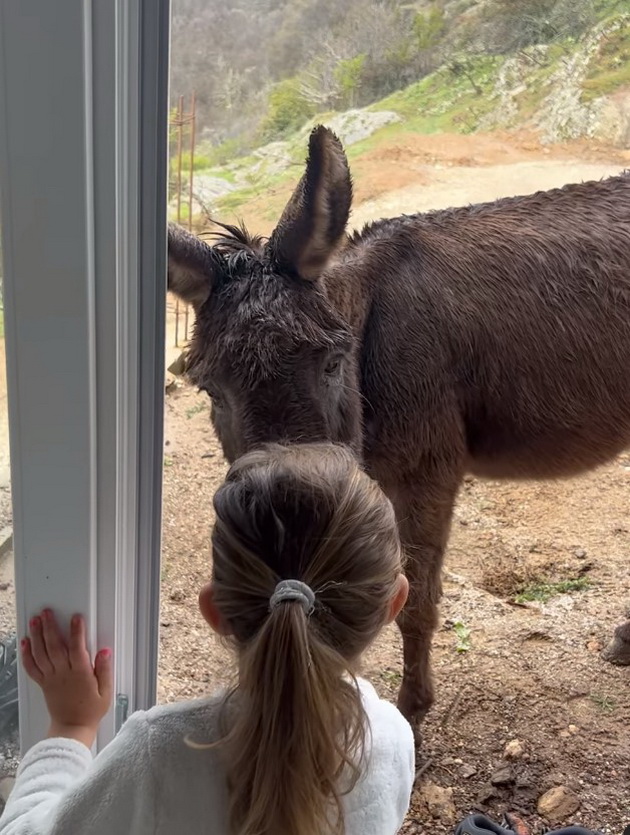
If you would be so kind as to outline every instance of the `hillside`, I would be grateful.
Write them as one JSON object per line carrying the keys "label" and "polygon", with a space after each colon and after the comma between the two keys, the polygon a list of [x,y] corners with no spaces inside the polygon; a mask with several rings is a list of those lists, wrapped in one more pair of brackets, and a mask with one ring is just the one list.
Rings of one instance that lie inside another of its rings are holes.
{"label": "hillside", "polygon": [[[315,122],[327,123],[340,135],[352,159],[399,136],[443,132],[464,134],[518,129],[532,131],[546,144],[586,138],[621,148],[630,146],[630,14],[625,3],[600,3],[598,19],[578,36],[557,36],[544,43],[523,43],[513,40],[518,35],[526,41],[542,34],[512,30],[509,53],[492,52],[483,11],[502,3],[448,3],[442,4],[440,13],[446,20],[456,6],[469,8],[456,16],[457,26],[450,29],[450,43],[461,43],[466,31],[467,50],[452,48],[443,64],[417,80],[368,105],[301,115],[296,124],[271,133],[272,141],[265,143],[261,130],[216,144],[206,137],[199,146],[194,185],[196,223],[203,225],[208,215],[231,218],[251,199],[282,187],[283,183],[295,180],[296,166],[303,162],[307,133]],[[269,125],[272,114],[278,115],[278,100],[271,97],[271,106],[261,124]],[[485,44],[486,51],[473,51],[471,46]],[[424,10],[421,19],[430,20],[431,11]],[[515,0],[502,0],[503,5],[514,5]]]}
{"label": "hillside", "polygon": [[[228,143],[224,150],[231,154],[283,137],[320,112],[368,106],[429,76],[441,66],[465,78],[480,56],[497,65],[516,55],[527,66],[515,69],[518,74],[540,64],[541,72],[563,58],[570,59],[575,49],[593,32],[630,12],[627,0],[418,0],[412,3],[395,0],[241,0],[228,4],[218,0],[173,0],[171,83],[172,100],[196,90],[201,137],[214,146]],[[612,88],[624,80],[623,54],[614,43],[606,56],[606,84]],[[601,79],[595,79],[595,96]],[[629,73],[626,61],[625,82]]]}

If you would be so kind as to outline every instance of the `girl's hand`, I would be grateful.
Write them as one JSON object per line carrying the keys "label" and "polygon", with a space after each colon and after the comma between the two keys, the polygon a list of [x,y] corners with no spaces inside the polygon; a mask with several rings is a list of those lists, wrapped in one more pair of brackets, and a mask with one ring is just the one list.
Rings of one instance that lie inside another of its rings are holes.
{"label": "girl's hand", "polygon": [[85,620],[79,615],[74,615],[71,622],[69,641],[65,641],[52,611],[46,608],[40,615],[32,618],[29,624],[30,638],[26,637],[21,641],[22,661],[27,673],[42,689],[51,719],[49,737],[66,737],[82,742],[89,748],[93,745],[100,722],[110,708],[113,692],[112,653],[108,648],[97,653],[93,667],[86,645]]}

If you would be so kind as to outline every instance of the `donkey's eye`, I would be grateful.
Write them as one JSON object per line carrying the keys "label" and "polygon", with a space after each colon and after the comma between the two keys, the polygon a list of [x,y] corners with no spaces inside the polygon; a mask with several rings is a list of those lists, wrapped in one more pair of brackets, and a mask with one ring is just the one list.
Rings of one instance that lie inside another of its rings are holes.
{"label": "donkey's eye", "polygon": [[329,360],[325,366],[324,371],[327,376],[334,376],[338,374],[340,370],[342,361],[341,357],[334,357]]}

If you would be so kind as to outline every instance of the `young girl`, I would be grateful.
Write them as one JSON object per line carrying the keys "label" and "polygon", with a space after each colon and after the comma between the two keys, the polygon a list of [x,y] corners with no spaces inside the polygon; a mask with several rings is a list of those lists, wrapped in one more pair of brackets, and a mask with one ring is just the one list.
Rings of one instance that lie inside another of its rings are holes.
{"label": "young girl", "polygon": [[48,609],[30,622],[30,637],[22,642],[23,663],[28,674],[42,687],[51,717],[50,735],[26,754],[0,824],[0,835],[271,835],[394,835],[404,821],[414,777],[414,748],[412,730],[394,706],[380,699],[368,683],[355,677],[361,655],[404,605],[409,587],[401,571],[401,552],[393,509],[377,485],[361,472],[350,452],[339,446],[320,444],[288,447],[276,446],[250,453],[235,463],[215,497],[212,582],[200,592],[200,610],[214,631],[232,640],[238,659],[238,683],[232,691],[198,701],[162,706],[132,715],[113,742],[93,760],[89,749],[112,697],[111,653],[99,652],[93,668],[86,649],[83,619],[74,617],[67,645]]}

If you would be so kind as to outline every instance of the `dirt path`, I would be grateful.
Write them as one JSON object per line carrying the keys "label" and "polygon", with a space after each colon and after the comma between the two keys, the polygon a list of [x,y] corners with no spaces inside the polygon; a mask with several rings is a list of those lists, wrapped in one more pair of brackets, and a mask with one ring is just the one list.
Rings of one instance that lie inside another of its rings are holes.
{"label": "dirt path", "polygon": [[563,186],[567,183],[598,179],[619,173],[623,166],[618,163],[586,163],[571,159],[531,161],[487,166],[441,166],[433,168],[430,182],[421,184],[412,183],[362,203],[352,214],[352,223],[356,228],[375,218],[420,212],[472,203],[491,201],[503,196],[528,194],[536,190],[546,190]]}
{"label": "dirt path", "polygon": [[[630,822],[630,669],[613,668],[601,662],[599,651],[630,604],[629,568],[630,526],[627,497],[630,487],[630,456],[626,455],[594,473],[567,482],[522,484],[466,481],[459,498],[447,558],[440,628],[436,636],[433,659],[438,700],[426,723],[421,763],[425,763],[404,833],[450,833],[456,820],[477,808],[498,817],[505,809],[522,813],[538,832],[557,821],[537,814],[538,797],[555,786],[563,786],[575,801],[563,817],[618,835]],[[210,500],[226,468],[209,423],[207,399],[180,385],[167,398],[165,466],[164,547],[160,699],[169,700],[204,694],[227,680],[231,669],[224,649],[210,637],[196,610],[196,592],[209,575]],[[376,217],[485,200],[617,173],[623,166],[620,156],[587,146],[545,151],[529,140],[511,145],[506,137],[416,137],[360,157],[353,165],[360,202],[352,219],[355,225]],[[391,628],[366,658],[365,671],[383,695],[394,697],[401,679],[400,638]],[[585,589],[554,597],[544,604],[514,605],[517,587],[565,579]],[[268,231],[262,221],[263,203],[251,203],[244,215],[254,230]],[[504,757],[505,744],[516,738],[514,760]]]}

